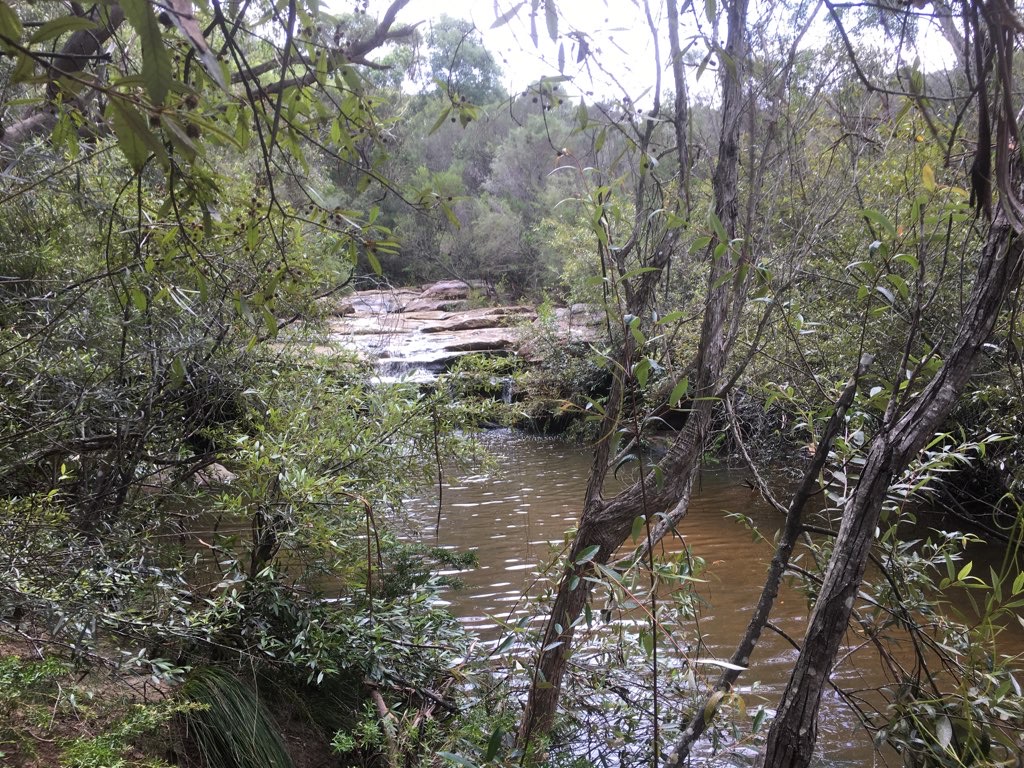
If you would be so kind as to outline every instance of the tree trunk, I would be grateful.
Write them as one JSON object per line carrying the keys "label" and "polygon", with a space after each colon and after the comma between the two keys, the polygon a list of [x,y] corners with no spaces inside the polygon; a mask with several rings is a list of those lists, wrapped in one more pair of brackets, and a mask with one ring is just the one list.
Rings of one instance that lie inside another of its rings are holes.
{"label": "tree trunk", "polygon": [[[937,375],[901,416],[893,412],[872,442],[860,479],[845,507],[837,539],[811,617],[800,654],[770,731],[762,765],[766,768],[803,768],[810,765],[816,741],[816,725],[821,693],[828,680],[860,587],[882,507],[892,479],[900,474],[947,417],[957,397],[971,375],[983,342],[989,337],[1005,296],[1019,284],[1022,242],[1000,206],[984,246],[972,295],[950,352]],[[1019,184],[1019,166],[1013,167],[1015,184]]]}
{"label": "tree trunk", "polygon": [[[47,89],[47,102],[27,116],[6,127],[0,126],[0,148],[15,149],[33,137],[51,130],[57,121],[57,113],[50,103],[59,93],[57,82],[59,77],[78,75],[99,56],[101,48],[117,31],[124,20],[124,14],[119,4],[94,8],[88,15],[88,19],[98,25],[93,29],[74,31],[61,49],[60,55],[54,58],[47,74],[51,81]],[[87,99],[91,95],[86,88],[86,93],[81,99]]]}
{"label": "tree trunk", "polygon": [[[745,297],[745,282],[738,278],[730,280],[728,275],[737,265],[729,251],[712,262],[699,347],[695,367],[697,372],[691,408],[685,425],[658,466],[658,472],[648,472],[640,481],[610,500],[601,496],[601,481],[607,471],[607,437],[615,427],[621,395],[630,367],[631,341],[627,338],[623,363],[612,390],[601,433],[606,439],[598,446],[579,528],[544,631],[540,654],[519,733],[520,746],[526,748],[534,734],[546,733],[552,727],[575,629],[590,594],[591,583],[584,578],[599,564],[606,564],[627,539],[637,515],[646,515],[648,521],[674,507],[689,486],[704,449],[705,440],[731,346],[728,330],[730,313],[741,311]],[[743,111],[743,76],[746,54],[746,21],[748,0],[735,0],[727,4],[728,34],[720,69],[722,76],[722,124],[718,160],[713,180],[716,214],[730,240],[735,239],[738,214],[738,166],[741,119]],[[576,564],[582,553],[596,545],[599,550],[584,563]],[[681,156],[681,171],[687,167],[685,142],[676,150]],[[641,284],[653,291],[654,283],[647,274]],[[660,525],[655,535],[664,535],[670,528]],[[681,120],[676,99],[677,132]],[[673,62],[681,53],[672,49]],[[677,83],[677,95],[686,87]],[[710,244],[709,257],[718,242]]]}
{"label": "tree trunk", "polygon": [[[815,456],[790,501],[782,531],[759,600],[749,621],[747,629],[729,660],[738,668],[723,671],[715,687],[714,691],[727,691],[746,667],[764,628],[767,624],[784,575],[801,530],[804,509],[819,487],[818,478],[823,469],[833,442],[845,424],[845,416],[855,397],[857,385],[873,361],[870,356],[864,354],[857,368],[838,399],[832,415],[822,434]],[[668,764],[673,768],[680,768],[687,764],[692,746],[705,731],[709,723],[704,714],[708,709],[710,696],[690,720],[677,742]]]}

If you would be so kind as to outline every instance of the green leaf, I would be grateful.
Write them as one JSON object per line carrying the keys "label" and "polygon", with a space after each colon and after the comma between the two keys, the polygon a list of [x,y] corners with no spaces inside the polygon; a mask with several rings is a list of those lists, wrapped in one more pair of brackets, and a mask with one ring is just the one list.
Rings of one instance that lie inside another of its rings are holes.
{"label": "green leaf", "polygon": [[934,192],[937,188],[934,171],[929,164],[925,164],[922,168],[922,183],[926,191],[930,192]]}
{"label": "green leaf", "polygon": [[554,0],[545,0],[545,20],[549,36],[552,41],[557,41],[558,37],[558,20],[556,4]]}
{"label": "green leaf", "polygon": [[764,707],[760,707],[757,712],[753,720],[752,725],[751,732],[755,734],[759,732],[766,716],[767,711]]}
{"label": "green leaf", "polygon": [[186,372],[184,365],[180,358],[176,356],[172,362],[170,374],[170,389],[178,389],[184,381]]}
{"label": "green leaf", "polygon": [[147,298],[144,292],[137,287],[132,287],[129,291],[130,297],[135,308],[140,312],[144,312],[147,307]]}
{"label": "green leaf", "polygon": [[709,211],[709,223],[721,244],[725,244],[729,242],[729,237],[720,219],[714,211]]}
{"label": "green leaf", "polygon": [[590,562],[597,554],[600,549],[600,545],[591,545],[584,549],[580,554],[575,561],[575,565],[581,565]]}
{"label": "green leaf", "polygon": [[488,743],[487,749],[484,756],[485,761],[492,761],[497,755],[501,745],[504,731],[499,725],[492,733]]}
{"label": "green leaf", "polygon": [[445,752],[438,752],[437,755],[442,758],[450,762],[464,767],[465,768],[478,768],[477,765],[468,759],[456,754]]}
{"label": "green leaf", "polygon": [[705,0],[705,12],[707,20],[710,24],[714,25],[717,14],[717,9],[716,0]]}
{"label": "green leaf", "polygon": [[29,44],[35,44],[56,38],[68,32],[97,28],[97,24],[90,19],[77,16],[63,16],[51,20],[45,23],[34,32],[29,39]]}
{"label": "green leaf", "polygon": [[121,0],[121,6],[129,23],[139,33],[143,63],[143,77],[146,84],[146,89],[153,103],[158,106],[162,106],[173,81],[170,58],[164,44],[160,25],[150,3],[146,0]]}
{"label": "green leaf", "polygon": [[711,236],[702,236],[695,239],[692,243],[689,249],[689,253],[692,255],[708,247],[711,243],[713,239]]}
{"label": "green leaf", "polygon": [[634,543],[638,542],[645,529],[646,517],[640,514],[639,516],[635,517],[632,524],[631,533],[631,538]]}
{"label": "green leaf", "polygon": [[[30,56],[23,53],[17,53],[17,62],[10,76],[11,82],[16,83],[21,83],[29,81],[35,74],[35,60]],[[2,49],[2,44],[0,44],[0,49]]]}
{"label": "green leaf", "polygon": [[917,271],[920,267],[920,262],[915,255],[908,253],[900,253],[895,258],[895,260],[905,263],[913,269]]}
{"label": "green leaf", "polygon": [[597,569],[608,579],[617,584],[622,584],[622,575],[615,570],[596,562]]}
{"label": "green leaf", "polygon": [[716,290],[733,278],[736,271],[731,269],[726,271],[716,279],[712,285],[712,290]]}
{"label": "green leaf", "polygon": [[262,317],[266,331],[269,337],[273,338],[277,337],[278,329],[277,319],[264,303],[260,308]]}
{"label": "green leaf", "polygon": [[687,317],[687,313],[677,310],[668,313],[661,317],[657,322],[658,325],[668,325],[679,321]]}
{"label": "green leaf", "polygon": [[588,126],[589,114],[585,103],[582,99],[577,109],[577,121],[581,130],[585,129]]}
{"label": "green leaf", "polygon": [[633,374],[637,382],[641,388],[647,387],[646,386],[652,367],[650,358],[645,357],[635,364],[633,371]]}
{"label": "green leaf", "polygon": [[639,634],[638,639],[641,646],[645,653],[649,656],[653,653],[654,645],[654,638],[651,632],[645,631],[641,631]]}
{"label": "green leaf", "polygon": [[708,700],[705,706],[702,714],[705,724],[710,724],[713,718],[719,704],[725,696],[725,692],[720,690],[714,692]]}
{"label": "green leaf", "polygon": [[382,275],[382,266],[376,254],[371,250],[367,250],[365,254],[368,262],[375,274],[379,276]]}
{"label": "green leaf", "polygon": [[700,63],[697,69],[695,79],[699,81],[707,67],[710,62],[713,55],[713,49],[707,53]]}
{"label": "green leaf", "polygon": [[140,172],[148,160],[152,143],[159,143],[149,130],[145,120],[134,106],[119,98],[112,98],[109,103],[115,135],[120,149],[135,172]]}
{"label": "green leaf", "polygon": [[341,70],[342,76],[346,84],[351,91],[356,94],[360,94],[363,88],[363,84],[357,71],[352,66],[346,65]]}
{"label": "green leaf", "polygon": [[973,568],[973,562],[969,561],[961,568],[957,574],[956,579],[960,581],[964,580],[971,572]]}
{"label": "green leaf", "polygon": [[907,282],[899,275],[895,274],[888,274],[886,278],[897,290],[901,297],[906,300],[909,296],[909,290]]}
{"label": "green leaf", "polygon": [[681,399],[687,394],[689,386],[688,377],[683,377],[673,388],[668,399],[668,405],[671,407],[676,407]]}
{"label": "green leaf", "polygon": [[431,128],[428,135],[435,133],[444,123],[448,118],[453,108],[449,106],[441,113]]}
{"label": "green leaf", "polygon": [[[17,14],[2,0],[0,0],[0,35],[14,43],[20,40],[22,32],[22,24]],[[0,48],[7,51],[14,50],[8,45],[0,43]]]}
{"label": "green leaf", "polygon": [[634,453],[629,453],[620,457],[613,467],[613,475],[617,478],[619,469],[631,462],[638,461],[639,457]]}
{"label": "green leaf", "polygon": [[863,209],[858,213],[871,224],[881,229],[886,236],[890,238],[895,238],[897,231],[895,225],[885,216],[881,212],[871,209]]}

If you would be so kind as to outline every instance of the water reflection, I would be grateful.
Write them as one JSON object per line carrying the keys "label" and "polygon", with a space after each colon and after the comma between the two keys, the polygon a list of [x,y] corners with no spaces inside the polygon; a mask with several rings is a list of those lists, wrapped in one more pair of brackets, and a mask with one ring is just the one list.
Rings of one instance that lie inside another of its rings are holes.
{"label": "water reflection", "polygon": [[[492,471],[450,479],[443,489],[438,541],[447,548],[476,551],[480,567],[456,573],[466,586],[447,595],[452,613],[484,639],[496,640],[502,624],[516,620],[543,621],[523,596],[537,591],[545,568],[568,542],[568,531],[576,525],[589,469],[590,453],[572,445],[498,430],[482,437],[497,462]],[[689,513],[679,530],[684,542],[708,564],[699,593],[705,602],[698,618],[706,649],[702,654],[727,658],[744,629],[760,591],[772,550],[771,542],[756,539],[728,512],[744,515],[769,537],[779,527],[780,516],[743,482],[742,473],[718,470],[702,472]],[[820,766],[868,766],[881,761],[853,713],[834,691],[828,690],[823,701],[819,742]],[[798,651],[781,635],[766,630],[737,691],[752,692],[773,707],[789,676]],[[843,687],[869,691],[887,683],[870,642],[850,631],[844,659],[832,678]],[[790,584],[785,584],[776,603],[773,622],[783,634],[798,641],[803,637],[807,611],[807,598]],[[437,496],[427,495],[410,503],[414,522],[420,521],[422,538],[433,541],[437,510]],[[899,764],[898,758],[889,754],[888,763]],[[669,548],[682,546],[677,541],[666,543]]]}

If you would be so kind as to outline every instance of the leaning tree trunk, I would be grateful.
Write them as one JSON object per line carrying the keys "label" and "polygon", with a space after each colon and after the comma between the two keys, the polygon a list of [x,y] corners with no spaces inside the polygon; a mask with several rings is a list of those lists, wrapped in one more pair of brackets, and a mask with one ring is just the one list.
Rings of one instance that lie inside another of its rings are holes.
{"label": "leaning tree trunk", "polygon": [[[863,355],[856,370],[836,402],[835,408],[821,436],[816,453],[785,510],[785,521],[759,599],[749,620],[747,629],[730,658],[733,668],[724,670],[714,688],[715,692],[729,690],[741,673],[745,669],[764,629],[767,625],[784,576],[802,528],[804,510],[818,490],[818,479],[824,467],[833,443],[845,424],[847,411],[854,401],[858,384],[874,360],[870,355]],[[698,706],[677,741],[667,764],[672,768],[682,768],[689,763],[692,745],[702,736],[710,722],[709,710],[714,708],[710,695],[702,706]]]}
{"label": "leaning tree trunk", "polygon": [[[883,503],[893,478],[899,475],[946,419],[975,366],[983,342],[989,337],[1005,296],[1019,284],[1022,242],[1001,207],[993,221],[982,253],[973,292],[949,355],[932,381],[901,416],[893,413],[873,440],[857,486],[844,509],[840,528],[799,656],[771,728],[762,764],[767,768],[803,768],[810,764],[817,737],[817,717],[821,694],[829,678],[861,584]],[[1014,168],[1015,183],[1019,183],[1019,166]]]}
{"label": "leaning tree trunk", "polygon": [[[553,724],[575,629],[591,591],[591,582],[584,578],[593,572],[595,564],[606,564],[627,539],[637,515],[646,515],[648,520],[674,507],[688,488],[701,457],[716,398],[721,395],[723,373],[732,343],[729,333],[730,313],[742,309],[746,281],[727,276],[737,266],[731,253],[712,261],[698,353],[692,405],[685,425],[658,466],[658,472],[649,472],[637,483],[610,500],[602,498],[600,480],[607,473],[607,436],[615,426],[616,408],[627,382],[632,344],[628,332],[624,349],[625,363],[619,367],[602,430],[606,442],[597,450],[579,527],[543,636],[541,649],[519,734],[520,745],[527,748],[533,735],[548,732]],[[744,111],[742,81],[746,48],[746,20],[748,0],[733,0],[727,7],[728,30],[722,68],[722,123],[718,159],[713,181],[715,211],[730,241],[735,238],[738,215],[738,166],[741,117]],[[681,169],[687,168],[685,141],[680,143]],[[652,292],[655,283],[647,274],[640,283]],[[580,564],[581,555],[595,545],[597,552]],[[680,98],[676,102],[677,134],[680,128]],[[678,55],[678,36],[674,36],[673,61]],[[677,95],[685,88],[685,82],[677,84]],[[711,243],[709,255],[718,243]]]}

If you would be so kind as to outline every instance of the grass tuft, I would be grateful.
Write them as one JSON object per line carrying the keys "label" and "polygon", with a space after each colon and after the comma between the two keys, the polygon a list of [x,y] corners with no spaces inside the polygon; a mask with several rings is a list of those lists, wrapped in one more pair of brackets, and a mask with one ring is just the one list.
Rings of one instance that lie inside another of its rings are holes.
{"label": "grass tuft", "polygon": [[257,694],[228,672],[212,667],[203,667],[194,671],[181,690],[186,700],[202,706],[186,713],[187,730],[201,754],[204,764],[210,768],[292,768],[292,762],[277,728]]}

